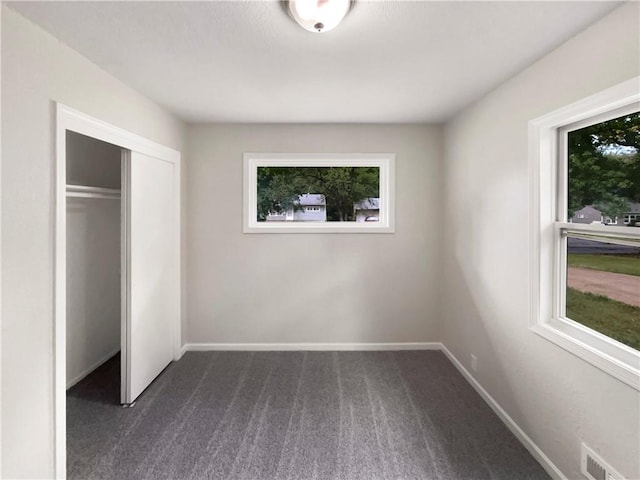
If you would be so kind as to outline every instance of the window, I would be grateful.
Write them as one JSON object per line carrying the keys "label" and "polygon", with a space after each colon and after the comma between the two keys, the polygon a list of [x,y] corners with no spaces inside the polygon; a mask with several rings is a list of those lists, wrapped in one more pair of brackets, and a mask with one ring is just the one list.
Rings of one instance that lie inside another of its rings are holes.
{"label": "window", "polygon": [[531,326],[534,331],[639,390],[640,386],[640,228],[633,226],[632,218],[640,204],[640,95],[637,78],[531,122],[530,131],[533,224],[532,261],[532,307]]}
{"label": "window", "polygon": [[626,225],[633,226],[640,226],[640,225],[638,225],[640,222],[640,214],[634,215],[635,214],[630,214],[628,215],[624,215],[624,219],[623,223]]}
{"label": "window", "polygon": [[[391,154],[273,154],[245,153],[244,158],[244,233],[394,233],[394,204],[393,189],[395,156]],[[365,222],[363,213],[357,207],[362,204],[370,205],[377,215],[378,220]],[[279,211],[281,215],[272,215]]]}
{"label": "window", "polygon": [[[617,222],[618,217],[640,205],[640,111],[634,111],[634,105],[629,112],[612,119],[601,121],[603,117],[592,118],[561,128],[559,133],[558,172],[558,199],[556,203],[559,210],[556,215],[559,247],[558,258],[565,273],[564,284],[559,286],[560,305],[565,307],[559,313],[568,319],[575,321],[636,350],[640,350],[640,232],[627,223]],[[575,212],[589,206],[600,213],[601,221],[577,230],[566,222]],[[622,110],[605,114],[605,116],[616,115],[629,109],[625,106]],[[602,225],[623,227],[601,229]]]}

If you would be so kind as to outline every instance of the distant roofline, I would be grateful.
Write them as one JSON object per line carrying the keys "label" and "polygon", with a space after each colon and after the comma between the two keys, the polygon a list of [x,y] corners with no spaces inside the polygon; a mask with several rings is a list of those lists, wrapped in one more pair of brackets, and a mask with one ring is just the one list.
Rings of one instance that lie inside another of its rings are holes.
{"label": "distant roofline", "polygon": [[[631,203],[630,201],[629,205],[629,209],[624,211],[623,215],[628,214],[636,214],[640,213],[640,203]],[[602,213],[595,205],[591,204],[590,205],[586,205],[579,209],[574,213],[574,215],[579,212],[586,208],[590,208],[600,213]]]}

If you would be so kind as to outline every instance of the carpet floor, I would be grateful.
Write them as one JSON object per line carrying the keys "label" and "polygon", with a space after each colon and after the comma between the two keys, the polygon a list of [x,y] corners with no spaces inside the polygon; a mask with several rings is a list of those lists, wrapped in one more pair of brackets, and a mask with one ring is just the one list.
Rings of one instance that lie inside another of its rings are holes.
{"label": "carpet floor", "polygon": [[307,480],[368,480],[549,479],[548,475],[496,416],[440,351],[398,351],[394,352],[188,352],[180,361],[172,363],[140,397],[133,408],[119,407],[119,357],[115,357],[67,392],[68,479],[142,479]]}

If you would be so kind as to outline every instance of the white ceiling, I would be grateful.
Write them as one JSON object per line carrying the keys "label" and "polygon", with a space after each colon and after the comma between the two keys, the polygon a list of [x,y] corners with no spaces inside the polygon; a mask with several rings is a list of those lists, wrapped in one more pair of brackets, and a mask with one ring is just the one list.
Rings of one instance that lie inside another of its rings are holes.
{"label": "white ceiling", "polygon": [[618,6],[620,2],[513,2],[357,1],[341,25],[331,32],[316,34],[303,30],[288,17],[281,1],[220,1],[216,2],[10,2],[10,6],[118,78],[189,122],[344,122],[375,123],[442,122]]}

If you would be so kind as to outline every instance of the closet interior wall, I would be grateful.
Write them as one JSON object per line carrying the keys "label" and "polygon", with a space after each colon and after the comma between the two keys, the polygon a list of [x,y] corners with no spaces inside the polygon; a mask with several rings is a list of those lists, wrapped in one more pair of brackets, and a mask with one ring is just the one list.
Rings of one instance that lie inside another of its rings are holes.
{"label": "closet interior wall", "polygon": [[67,205],[67,285],[66,368],[67,389],[76,383],[119,351],[121,344],[121,270],[120,266],[121,232],[121,148],[80,134],[68,131],[66,135]]}

